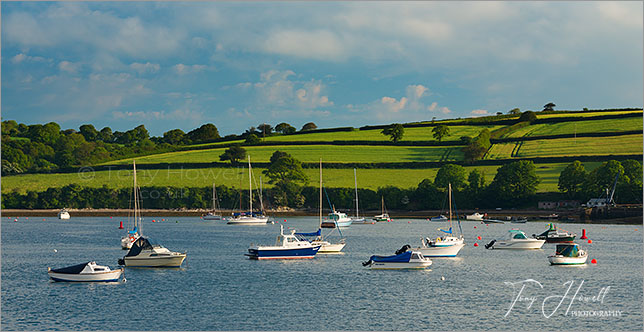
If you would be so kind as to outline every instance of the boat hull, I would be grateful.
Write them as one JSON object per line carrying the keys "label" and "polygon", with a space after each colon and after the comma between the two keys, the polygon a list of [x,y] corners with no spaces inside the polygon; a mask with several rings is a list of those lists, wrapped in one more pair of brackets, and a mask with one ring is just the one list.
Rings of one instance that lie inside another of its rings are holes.
{"label": "boat hull", "polygon": [[222,220],[226,220],[225,218],[219,215],[206,215],[202,217],[204,221],[205,220],[214,221]]}
{"label": "boat hull", "polygon": [[138,257],[140,256],[128,257],[124,257],[125,267],[174,267],[179,268],[186,257],[185,253],[180,254],[178,253],[172,255],[154,256]]}
{"label": "boat hull", "polygon": [[51,279],[56,282],[117,282],[120,278],[123,273],[123,268],[113,271],[92,273],[80,274],[58,273],[52,271],[48,271],[48,274]]}
{"label": "boat hull", "polygon": [[456,257],[459,252],[465,245],[463,242],[459,244],[455,244],[450,246],[438,246],[422,247],[413,249],[414,251],[418,251],[422,253],[424,257]]}
{"label": "boat hull", "polygon": [[328,221],[322,222],[321,227],[324,228],[335,228],[337,224],[337,227],[344,227],[342,228],[350,227],[353,222],[353,220],[349,220],[347,221],[340,221],[336,222],[332,221]]}
{"label": "boat hull", "polygon": [[267,247],[257,247],[249,248],[247,256],[251,259],[259,260],[280,259],[311,259],[315,257],[321,246],[311,246],[313,247],[295,248]]}
{"label": "boat hull", "polygon": [[[572,243],[574,240],[576,236],[572,235],[574,236],[553,237],[546,237],[545,239],[546,243]],[[542,237],[541,237],[542,239],[544,238]]]}
{"label": "boat hull", "polygon": [[311,243],[315,245],[320,244],[320,248],[317,253],[338,253],[342,251],[346,244],[344,243],[335,243],[337,244],[329,243],[319,243],[315,241]]}
{"label": "boat hull", "polygon": [[58,214],[58,219],[62,220],[66,220],[70,219],[70,214],[67,212],[62,212]]}
{"label": "boat hull", "polygon": [[396,270],[419,269],[424,269],[429,268],[432,264],[432,260],[424,260],[426,261],[408,262],[372,262],[368,269],[377,270]]}
{"label": "boat hull", "polygon": [[553,265],[581,265],[586,264],[587,259],[587,255],[582,257],[566,257],[559,255],[548,256],[549,262]]}
{"label": "boat hull", "polygon": [[268,217],[254,217],[250,218],[241,218],[229,219],[226,224],[237,225],[266,225],[268,222]]}
{"label": "boat hull", "polygon": [[530,239],[523,241],[498,241],[493,244],[489,249],[515,249],[524,250],[541,249],[541,248],[545,242],[545,240]]}

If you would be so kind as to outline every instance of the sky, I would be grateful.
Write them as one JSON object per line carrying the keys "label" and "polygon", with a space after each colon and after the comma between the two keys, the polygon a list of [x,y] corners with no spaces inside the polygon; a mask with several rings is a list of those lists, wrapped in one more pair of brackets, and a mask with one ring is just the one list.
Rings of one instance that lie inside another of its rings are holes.
{"label": "sky", "polygon": [[89,123],[100,129],[106,126],[123,132],[143,123],[153,136],[162,136],[165,131],[178,128],[187,132],[205,123],[214,123],[222,135],[241,133],[253,125],[288,123],[299,129],[307,122],[313,122],[320,128],[398,123],[425,120],[480,116],[517,109],[538,111],[551,101],[561,110],[643,107],[643,2],[473,2],[58,2],[1,2],[1,118],[29,124],[56,121],[65,130]]}

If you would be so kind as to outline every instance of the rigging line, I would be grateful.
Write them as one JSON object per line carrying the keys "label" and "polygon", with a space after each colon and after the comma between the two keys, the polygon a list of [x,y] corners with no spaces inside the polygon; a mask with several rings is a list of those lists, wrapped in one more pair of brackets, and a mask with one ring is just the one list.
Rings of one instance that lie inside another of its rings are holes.
{"label": "rigging line", "polygon": [[[329,196],[326,190],[326,187],[323,186],[323,189],[326,197],[329,204],[329,205],[333,211],[334,213],[335,211],[332,204],[331,204]],[[335,218],[333,219],[337,229],[341,237],[343,237],[343,236]]]}

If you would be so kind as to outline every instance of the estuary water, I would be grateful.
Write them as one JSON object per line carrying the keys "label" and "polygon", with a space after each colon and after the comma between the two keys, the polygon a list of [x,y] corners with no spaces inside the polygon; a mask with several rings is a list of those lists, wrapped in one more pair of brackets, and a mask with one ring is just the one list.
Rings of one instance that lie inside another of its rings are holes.
{"label": "estuary water", "polygon": [[416,219],[400,219],[393,222],[351,226],[342,230],[348,244],[341,255],[317,255],[313,260],[253,261],[244,256],[250,244],[274,244],[281,224],[304,231],[315,231],[318,219],[311,217],[280,219],[278,224],[262,226],[232,226],[220,221],[206,221],[193,217],[146,217],[142,232],[171,250],[188,252],[188,257],[181,269],[125,269],[126,282],[113,284],[53,283],[48,280],[47,267],[57,268],[94,260],[99,264],[117,268],[117,260],[126,253],[120,249],[120,238],[126,231],[117,229],[122,217],[73,218],[68,221],[38,217],[12,219],[2,216],[1,330],[499,330],[641,330],[643,319],[643,228],[639,225],[557,224],[561,228],[579,234],[584,227],[593,244],[577,240],[598,263],[579,267],[550,266],[546,257],[554,252],[555,244],[545,244],[542,250],[520,251],[486,250],[483,246],[493,239],[504,237],[510,228],[523,229],[528,235],[544,232],[546,222],[530,222],[526,224],[485,224],[469,221],[461,223],[467,243],[457,258],[434,259],[431,269],[423,271],[371,271],[360,264],[374,254],[389,255],[405,244],[419,245],[421,236],[435,237],[445,224]]}

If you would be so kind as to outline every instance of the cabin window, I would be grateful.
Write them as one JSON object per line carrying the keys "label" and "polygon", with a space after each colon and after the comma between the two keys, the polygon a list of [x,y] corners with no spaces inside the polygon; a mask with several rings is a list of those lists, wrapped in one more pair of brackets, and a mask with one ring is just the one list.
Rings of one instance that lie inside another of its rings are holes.
{"label": "cabin window", "polygon": [[525,235],[521,233],[518,233],[514,235],[514,239],[526,239],[526,236]]}
{"label": "cabin window", "polygon": [[419,254],[412,254],[411,258],[414,259],[419,259],[421,258],[417,255]]}
{"label": "cabin window", "polygon": [[297,241],[293,238],[288,238],[287,242],[288,241],[289,242],[293,242]]}

